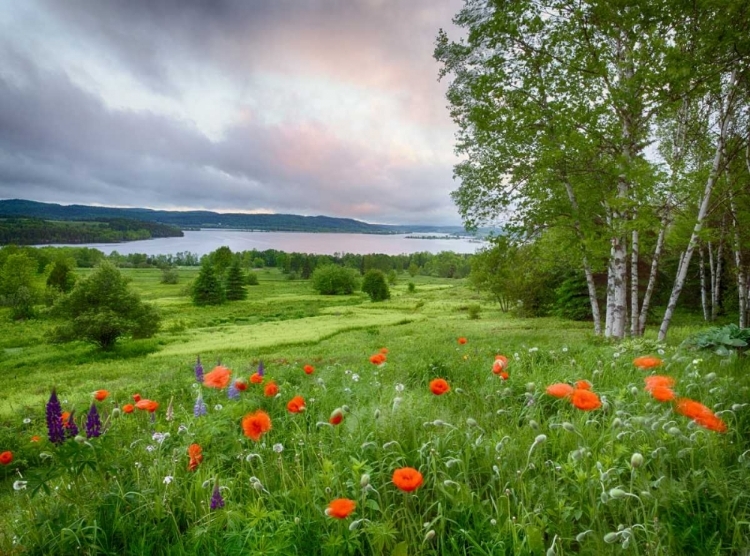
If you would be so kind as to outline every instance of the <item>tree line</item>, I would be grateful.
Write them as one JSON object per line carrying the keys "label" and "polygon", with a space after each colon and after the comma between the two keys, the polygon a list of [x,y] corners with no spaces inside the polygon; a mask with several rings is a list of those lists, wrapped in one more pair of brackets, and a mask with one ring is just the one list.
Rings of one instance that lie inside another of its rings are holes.
{"label": "tree line", "polygon": [[106,219],[102,218],[86,222],[76,221],[55,221],[36,218],[0,218],[0,245],[36,245],[58,243],[106,243],[143,240],[160,237],[183,237],[183,233],[178,227],[152,222],[147,222],[121,218]]}

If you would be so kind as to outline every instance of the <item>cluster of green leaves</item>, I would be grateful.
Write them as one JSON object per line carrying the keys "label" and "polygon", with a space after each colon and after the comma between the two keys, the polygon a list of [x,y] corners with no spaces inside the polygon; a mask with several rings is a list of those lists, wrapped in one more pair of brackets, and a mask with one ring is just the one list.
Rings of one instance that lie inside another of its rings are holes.
{"label": "cluster of green leaves", "polygon": [[358,272],[354,269],[332,265],[328,265],[316,268],[311,277],[311,283],[314,290],[323,295],[347,295],[351,294],[357,290],[359,286],[359,281]]}
{"label": "cluster of green leaves", "polygon": [[684,345],[691,348],[710,350],[721,356],[728,356],[734,353],[743,353],[750,343],[750,328],[741,328],[734,324],[727,325],[718,327],[713,327],[698,333],[685,340]]}
{"label": "cluster of green leaves", "polygon": [[373,302],[382,301],[390,298],[390,291],[385,274],[381,270],[372,269],[364,275],[362,286],[362,291],[367,294]]}

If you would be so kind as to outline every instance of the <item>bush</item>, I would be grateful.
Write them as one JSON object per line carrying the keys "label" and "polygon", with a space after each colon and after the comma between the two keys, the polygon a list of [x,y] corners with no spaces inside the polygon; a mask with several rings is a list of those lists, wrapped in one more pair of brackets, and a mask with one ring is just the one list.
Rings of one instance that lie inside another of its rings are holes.
{"label": "bush", "polygon": [[415,282],[409,282],[408,285],[408,292],[411,293],[415,293],[416,291],[416,287],[414,283]]}
{"label": "bush", "polygon": [[555,290],[555,298],[553,312],[556,316],[567,319],[580,321],[591,320],[592,316],[591,311],[591,305],[588,293],[588,289],[585,276],[577,274],[566,278]]}
{"label": "bush", "polygon": [[332,265],[326,265],[315,269],[311,277],[312,285],[314,290],[323,295],[347,295],[352,293],[358,288],[358,279],[355,271],[349,268]]}
{"label": "bush", "polygon": [[68,323],[59,327],[55,334],[56,339],[61,341],[80,340],[91,342],[104,349],[112,348],[119,338],[128,335],[134,338],[145,338],[153,336],[159,329],[160,318],[154,306],[141,302],[140,296],[129,288],[126,279],[115,266],[108,262],[103,262],[95,271],[86,278],[78,282],[71,292],[60,299],[53,309],[53,314],[68,319]]}
{"label": "bush", "polygon": [[179,281],[179,274],[176,268],[171,267],[167,267],[162,270],[162,275],[160,281],[163,284],[177,284]]}
{"label": "bush", "polygon": [[390,294],[389,287],[386,280],[385,274],[381,270],[372,269],[365,274],[362,287],[362,291],[368,294],[372,302],[385,300],[390,298]]}
{"label": "bush", "polygon": [[225,293],[210,261],[206,260],[202,266],[199,274],[192,286],[191,296],[194,304],[199,306],[212,305],[219,305],[225,301]]}
{"label": "bush", "polygon": [[255,272],[249,271],[246,276],[246,281],[247,285],[255,286],[259,285],[259,281],[258,276]]}
{"label": "bush", "polygon": [[47,279],[46,284],[48,287],[55,288],[64,293],[69,293],[75,285],[76,278],[72,271],[74,265],[74,261],[63,259],[59,259],[54,264]]}
{"label": "bush", "polygon": [[480,318],[481,307],[479,304],[473,303],[475,304],[470,304],[467,309],[468,313],[469,319],[474,320],[476,320]]}
{"label": "bush", "polygon": [[397,281],[397,274],[395,270],[390,270],[387,276],[389,285],[395,285]]}

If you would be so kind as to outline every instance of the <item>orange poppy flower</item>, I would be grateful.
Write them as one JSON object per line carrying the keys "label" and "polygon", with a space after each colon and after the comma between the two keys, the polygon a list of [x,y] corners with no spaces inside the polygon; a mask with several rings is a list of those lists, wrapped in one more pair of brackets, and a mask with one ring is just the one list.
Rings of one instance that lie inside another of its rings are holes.
{"label": "orange poppy flower", "polygon": [[138,393],[137,393],[132,396],[132,397],[135,402],[137,402],[141,400],[142,399],[140,394]]}
{"label": "orange poppy flower", "polygon": [[109,391],[101,389],[103,390],[98,390],[94,392],[94,398],[98,401],[102,401],[106,399],[109,395]]}
{"label": "orange poppy flower", "polygon": [[584,411],[589,411],[601,407],[601,402],[597,394],[588,390],[579,389],[575,389],[572,395],[571,401],[575,407]]}
{"label": "orange poppy flower", "polygon": [[342,498],[336,499],[330,502],[327,508],[327,515],[339,519],[345,519],[354,511],[356,504],[353,500]]}
{"label": "orange poppy flower", "polygon": [[457,340],[460,345],[463,345],[467,343],[467,339],[464,337],[459,337],[458,340]]}
{"label": "orange poppy flower", "polygon": [[379,352],[384,355],[387,355],[389,352],[388,348],[384,347],[380,349]]}
{"label": "orange poppy flower", "polygon": [[127,414],[129,414],[133,412],[134,410],[135,409],[133,404],[125,404],[122,408],[123,412]]}
{"label": "orange poppy flower", "polygon": [[642,370],[646,370],[654,368],[661,366],[663,362],[660,358],[652,356],[642,356],[633,360],[633,365]]}
{"label": "orange poppy flower", "polygon": [[671,377],[660,375],[653,375],[644,378],[645,388],[648,392],[657,387],[664,387],[669,388],[675,384],[675,380]]}
{"label": "orange poppy flower", "polygon": [[382,353],[378,353],[371,356],[370,356],[369,360],[372,364],[379,365],[383,364],[386,360],[386,356]]}
{"label": "orange poppy flower", "polygon": [[257,442],[263,434],[271,430],[272,426],[270,417],[264,410],[258,410],[253,413],[247,414],[242,421],[242,426],[244,435]]}
{"label": "orange poppy flower", "polygon": [[271,381],[265,386],[264,391],[264,395],[267,397],[273,397],[277,395],[279,390],[278,387],[275,382]]}
{"label": "orange poppy flower", "polygon": [[660,402],[666,402],[671,401],[675,399],[675,395],[672,389],[668,387],[664,386],[655,386],[648,390],[654,399]]}
{"label": "orange poppy flower", "polygon": [[339,425],[343,420],[344,415],[342,410],[340,408],[336,408],[332,413],[329,419],[329,423],[333,425]]}
{"label": "orange poppy flower", "polygon": [[392,481],[400,490],[407,492],[411,492],[420,487],[423,483],[423,475],[417,470],[410,467],[403,467],[405,468],[396,469],[393,474]]}
{"label": "orange poppy flower", "polygon": [[34,443],[40,442],[41,438],[37,435],[35,435],[31,437],[30,441]]}
{"label": "orange poppy flower", "polygon": [[146,399],[142,399],[135,404],[135,407],[140,410],[146,410],[152,413],[156,411],[159,406],[158,402]]}
{"label": "orange poppy flower", "polygon": [[64,427],[68,427],[69,425],[68,421],[69,421],[70,416],[70,412],[64,411],[61,415],[61,420]]}
{"label": "orange poppy flower", "polygon": [[508,365],[508,360],[504,356],[498,355],[493,363],[492,372],[495,374],[500,374],[507,369]]}
{"label": "orange poppy flower", "polygon": [[727,427],[724,421],[720,418],[713,414],[704,416],[694,419],[697,424],[703,427],[713,431],[723,433],[727,431]]}
{"label": "orange poppy flower", "polygon": [[203,382],[204,386],[213,388],[222,389],[227,387],[230,382],[231,372],[228,368],[221,366],[216,366],[212,371],[204,375],[204,380]]}
{"label": "orange poppy flower", "polygon": [[440,395],[444,394],[449,391],[450,391],[450,387],[447,381],[441,378],[439,378],[431,381],[429,385],[431,392],[436,395]]}
{"label": "orange poppy flower", "polygon": [[315,369],[313,369],[315,368],[311,365],[308,364],[303,367],[304,372],[309,375],[313,373]]}
{"label": "orange poppy flower", "polygon": [[696,401],[686,398],[681,398],[677,400],[675,409],[680,414],[695,420],[706,417],[713,416],[713,411],[704,405]]}
{"label": "orange poppy flower", "polygon": [[591,390],[591,383],[590,383],[586,380],[580,380],[576,382],[576,388],[584,390]]}
{"label": "orange poppy flower", "polygon": [[235,388],[239,391],[245,391],[248,387],[247,383],[243,380],[236,380],[234,384]]}
{"label": "orange poppy flower", "polygon": [[190,459],[188,467],[188,471],[195,471],[200,463],[203,461],[202,449],[200,445],[194,443],[189,446],[188,450],[188,454]]}
{"label": "orange poppy flower", "polygon": [[295,396],[288,402],[287,407],[288,411],[292,413],[299,413],[305,410],[305,402],[303,396]]}
{"label": "orange poppy flower", "polygon": [[259,373],[255,372],[250,377],[250,382],[254,384],[260,384],[263,382],[263,378]]}
{"label": "orange poppy flower", "polygon": [[509,379],[509,375],[506,371],[502,371],[497,375],[503,380],[507,380]]}
{"label": "orange poppy flower", "polygon": [[551,385],[546,388],[546,393],[554,397],[559,398],[565,398],[569,397],[574,393],[575,389],[568,384],[562,383],[557,383]]}
{"label": "orange poppy flower", "polygon": [[13,460],[13,455],[11,451],[5,451],[1,453],[0,454],[0,464],[5,465],[9,465]]}

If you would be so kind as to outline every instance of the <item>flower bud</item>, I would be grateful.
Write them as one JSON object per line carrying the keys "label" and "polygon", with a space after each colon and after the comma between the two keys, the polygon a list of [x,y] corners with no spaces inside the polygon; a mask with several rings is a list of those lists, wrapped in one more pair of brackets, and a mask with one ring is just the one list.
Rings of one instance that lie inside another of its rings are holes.
{"label": "flower bud", "polygon": [[566,431],[570,432],[574,432],[576,431],[575,427],[572,423],[568,422],[564,422],[563,421],[562,426]]}
{"label": "flower bud", "polygon": [[435,538],[436,534],[434,530],[429,530],[426,534],[424,540],[424,542],[429,542],[433,540]]}
{"label": "flower bud", "polygon": [[361,488],[366,488],[370,483],[370,475],[366,473],[361,476],[360,483]]}
{"label": "flower bud", "polygon": [[614,532],[609,532],[604,536],[604,540],[605,542],[610,544],[616,542],[618,537],[618,533]]}
{"label": "flower bud", "polygon": [[627,493],[623,490],[619,488],[613,488],[609,490],[609,496],[614,499],[622,499],[626,497]]}
{"label": "flower bud", "polygon": [[644,458],[642,454],[641,454],[637,452],[631,456],[630,464],[632,468],[638,468],[642,466],[644,462]]}
{"label": "flower bud", "polygon": [[117,418],[120,416],[121,412],[121,411],[119,408],[115,407],[112,411],[112,416],[113,418]]}

